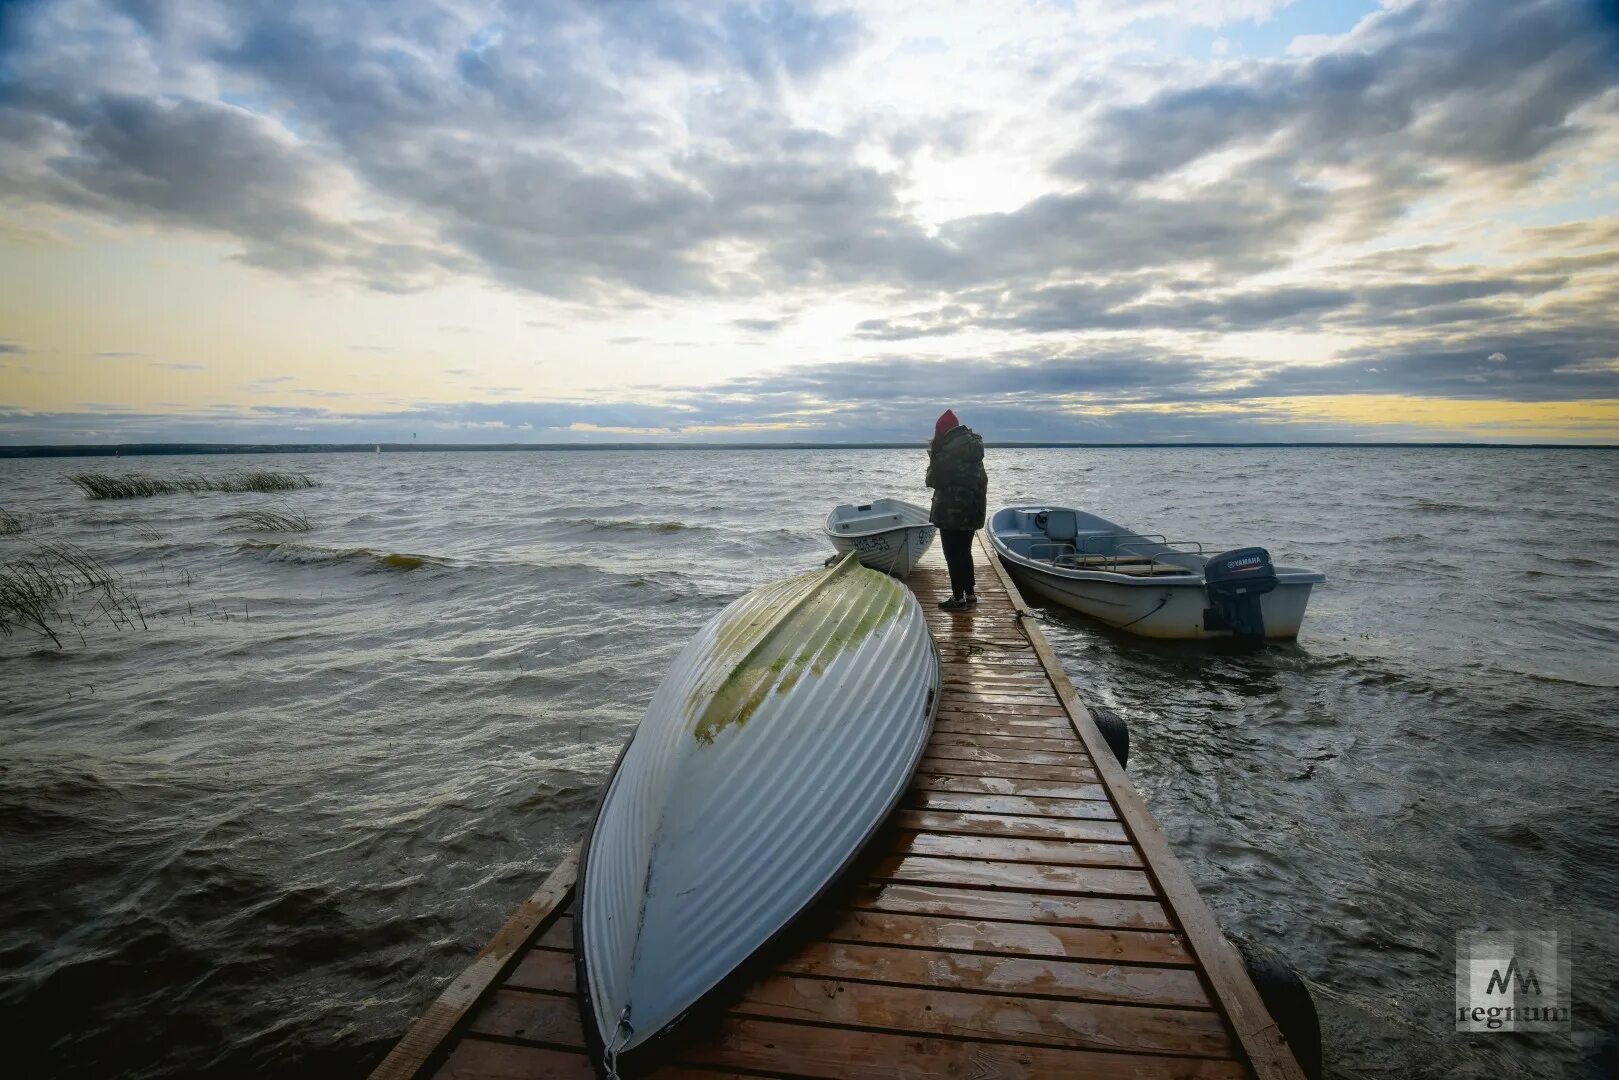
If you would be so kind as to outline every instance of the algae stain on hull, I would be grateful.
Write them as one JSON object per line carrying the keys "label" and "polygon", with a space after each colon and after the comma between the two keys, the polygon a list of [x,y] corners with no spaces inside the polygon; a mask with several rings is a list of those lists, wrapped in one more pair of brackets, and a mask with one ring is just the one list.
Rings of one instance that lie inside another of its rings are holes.
{"label": "algae stain on hull", "polygon": [[740,613],[717,629],[715,637],[721,647],[745,651],[734,660],[723,660],[718,668],[726,674],[710,693],[711,680],[699,685],[687,700],[686,712],[696,717],[693,736],[701,745],[711,745],[725,728],[744,726],[773,691],[783,695],[799,683],[806,671],[818,677],[836,657],[855,647],[904,611],[904,587],[888,576],[859,566],[851,555],[830,570],[817,571],[782,584],[783,599],[759,612]]}

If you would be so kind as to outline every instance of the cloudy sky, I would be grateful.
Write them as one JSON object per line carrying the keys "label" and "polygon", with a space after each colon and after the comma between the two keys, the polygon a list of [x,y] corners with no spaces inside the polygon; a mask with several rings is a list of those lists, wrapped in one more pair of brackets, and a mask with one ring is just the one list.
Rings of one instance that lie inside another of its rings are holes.
{"label": "cloudy sky", "polygon": [[1619,441],[1619,10],[1611,0],[1187,0],[813,4],[390,0],[370,5],[278,0],[27,0],[0,5],[0,443],[140,441],[615,441],[634,438],[767,441],[922,439],[943,405],[997,440],[1364,440]]}

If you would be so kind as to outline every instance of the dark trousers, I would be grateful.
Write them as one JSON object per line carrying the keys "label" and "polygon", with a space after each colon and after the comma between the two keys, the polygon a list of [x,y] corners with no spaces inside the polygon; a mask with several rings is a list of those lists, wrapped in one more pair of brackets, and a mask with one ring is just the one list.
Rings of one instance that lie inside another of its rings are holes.
{"label": "dark trousers", "polygon": [[951,583],[952,596],[958,596],[975,592],[975,576],[972,546],[974,530],[939,529],[939,536]]}

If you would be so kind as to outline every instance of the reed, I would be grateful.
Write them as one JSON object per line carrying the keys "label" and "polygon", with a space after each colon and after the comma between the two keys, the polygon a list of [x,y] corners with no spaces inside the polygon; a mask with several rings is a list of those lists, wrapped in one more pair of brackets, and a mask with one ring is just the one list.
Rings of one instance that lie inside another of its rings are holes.
{"label": "reed", "polygon": [[285,507],[278,508],[243,510],[224,515],[227,531],[285,531],[306,532],[314,528],[308,517],[300,511]]}
{"label": "reed", "polygon": [[51,639],[59,649],[63,646],[55,625],[60,624],[88,624],[90,618],[80,619],[66,607],[70,602],[94,597],[94,610],[103,613],[116,626],[147,625],[138,600],[122,588],[116,574],[92,554],[67,543],[41,544],[32,555],[14,560],[0,568],[0,633],[9,638],[15,630],[30,630]]}
{"label": "reed", "polygon": [[26,520],[15,515],[0,506],[0,535],[16,535],[22,533],[27,527]]}
{"label": "reed", "polygon": [[304,473],[276,470],[236,470],[211,476],[182,474],[162,477],[138,473],[113,474],[98,472],[81,472],[69,474],[67,478],[91,499],[114,499],[137,498],[179,493],[220,492],[281,492],[315,487],[314,481]]}

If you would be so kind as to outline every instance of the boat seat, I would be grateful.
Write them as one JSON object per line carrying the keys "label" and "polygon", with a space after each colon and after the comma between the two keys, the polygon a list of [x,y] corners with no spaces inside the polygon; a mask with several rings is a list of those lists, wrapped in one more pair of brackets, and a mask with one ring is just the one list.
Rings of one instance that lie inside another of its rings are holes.
{"label": "boat seat", "polygon": [[1076,512],[1070,510],[1049,510],[1046,515],[1045,534],[1048,539],[1058,542],[1065,542],[1071,545],[1078,535],[1078,524]]}

